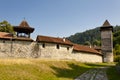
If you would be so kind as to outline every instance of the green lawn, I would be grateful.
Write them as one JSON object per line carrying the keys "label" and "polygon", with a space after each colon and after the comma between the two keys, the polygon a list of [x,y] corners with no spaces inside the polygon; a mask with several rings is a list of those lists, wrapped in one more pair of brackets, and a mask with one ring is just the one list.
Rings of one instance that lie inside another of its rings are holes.
{"label": "green lawn", "polygon": [[118,72],[115,67],[116,66],[111,66],[113,67],[108,68],[107,72],[108,78],[108,80],[120,80],[120,73],[118,73]]}
{"label": "green lawn", "polygon": [[74,61],[65,61],[49,60],[32,59],[0,59],[0,80],[73,80],[73,79],[81,74],[86,71],[92,68],[100,67],[101,66],[105,66],[105,64],[86,64]]}

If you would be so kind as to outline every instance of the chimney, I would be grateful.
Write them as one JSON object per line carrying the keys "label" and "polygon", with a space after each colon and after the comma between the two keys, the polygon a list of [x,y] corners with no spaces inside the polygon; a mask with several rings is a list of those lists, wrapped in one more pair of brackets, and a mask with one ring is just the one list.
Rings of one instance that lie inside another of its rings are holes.
{"label": "chimney", "polygon": [[64,36],[63,38],[63,42],[67,41],[66,40]]}
{"label": "chimney", "polygon": [[89,48],[92,48],[91,44],[90,46],[89,44]]}

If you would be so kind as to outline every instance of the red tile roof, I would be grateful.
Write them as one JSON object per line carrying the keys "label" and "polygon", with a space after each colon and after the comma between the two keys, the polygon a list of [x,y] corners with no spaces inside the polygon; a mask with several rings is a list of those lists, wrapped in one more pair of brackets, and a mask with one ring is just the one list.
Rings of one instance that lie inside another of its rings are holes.
{"label": "red tile roof", "polygon": [[0,32],[0,38],[5,39],[10,39],[12,36],[12,34],[5,32]]}
{"label": "red tile roof", "polygon": [[13,35],[9,33],[5,32],[0,32],[0,39],[5,39],[10,40],[10,39],[14,40],[23,41],[34,41],[32,39],[23,37],[13,37]]}
{"label": "red tile roof", "polygon": [[69,41],[69,40],[62,38],[58,38],[46,36],[39,35],[39,37],[38,35],[36,41],[38,42],[42,42],[53,43],[62,44],[69,45],[73,46],[72,42]]}
{"label": "red tile roof", "polygon": [[75,44],[74,45],[73,50],[75,51],[86,52],[93,53],[101,55],[103,55],[99,53],[101,52],[99,52],[93,48],[88,47],[90,46],[86,46]]}

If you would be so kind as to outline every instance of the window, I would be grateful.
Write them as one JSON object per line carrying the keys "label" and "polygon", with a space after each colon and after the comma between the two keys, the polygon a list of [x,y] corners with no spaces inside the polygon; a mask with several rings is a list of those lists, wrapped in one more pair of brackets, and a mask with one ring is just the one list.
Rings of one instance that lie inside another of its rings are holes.
{"label": "window", "polygon": [[67,50],[69,50],[69,47],[67,47]]}
{"label": "window", "polygon": [[5,43],[5,41],[2,42]]}
{"label": "window", "polygon": [[60,47],[58,43],[56,47],[58,50]]}
{"label": "window", "polygon": [[45,43],[44,44],[43,42],[42,47],[45,48]]}

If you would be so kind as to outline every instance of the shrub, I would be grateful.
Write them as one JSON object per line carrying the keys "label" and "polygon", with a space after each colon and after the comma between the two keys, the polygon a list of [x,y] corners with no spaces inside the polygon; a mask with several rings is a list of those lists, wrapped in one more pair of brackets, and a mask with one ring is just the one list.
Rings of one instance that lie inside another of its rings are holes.
{"label": "shrub", "polygon": [[118,56],[114,56],[114,62],[119,62],[120,64],[120,55],[116,55]]}
{"label": "shrub", "polygon": [[116,69],[119,74],[120,74],[120,56],[116,56],[116,59],[115,57],[117,64],[116,65]]}

